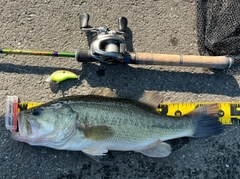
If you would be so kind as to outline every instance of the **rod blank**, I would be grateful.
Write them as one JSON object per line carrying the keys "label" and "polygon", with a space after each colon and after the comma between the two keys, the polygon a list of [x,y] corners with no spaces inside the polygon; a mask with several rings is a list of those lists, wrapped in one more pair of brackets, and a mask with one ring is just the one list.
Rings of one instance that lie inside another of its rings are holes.
{"label": "rod blank", "polygon": [[38,51],[28,50],[24,50],[12,49],[14,50],[6,49],[0,49],[0,53],[6,54],[10,54],[27,55],[49,56],[62,57],[75,57],[75,52],[66,52],[50,51]]}

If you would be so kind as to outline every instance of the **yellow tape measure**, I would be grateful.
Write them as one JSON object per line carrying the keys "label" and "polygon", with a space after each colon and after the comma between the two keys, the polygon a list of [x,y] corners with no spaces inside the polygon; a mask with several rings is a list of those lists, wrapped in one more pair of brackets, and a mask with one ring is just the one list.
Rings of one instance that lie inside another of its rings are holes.
{"label": "yellow tape measure", "polygon": [[182,116],[190,112],[196,108],[196,107],[209,104],[218,104],[219,106],[219,112],[218,110],[219,119],[223,124],[227,125],[240,124],[240,103],[236,102],[223,102],[219,103],[207,102],[197,102],[195,103],[160,103],[157,109],[158,112],[170,116]]}
{"label": "yellow tape measure", "polygon": [[38,106],[45,103],[41,102],[19,102],[18,105],[18,112],[32,108]]}
{"label": "yellow tape measure", "polygon": [[[160,103],[156,110],[160,113],[165,115],[178,117],[186,114],[190,112],[196,108],[196,107],[208,104],[216,104],[216,103],[208,102],[198,102],[194,103]],[[227,125],[240,124],[240,103],[236,102],[220,102],[222,103],[217,103],[219,105],[219,110],[218,115],[219,113],[219,119],[223,124]],[[38,102],[20,102],[18,105],[18,111],[25,110],[42,104],[44,103]]]}

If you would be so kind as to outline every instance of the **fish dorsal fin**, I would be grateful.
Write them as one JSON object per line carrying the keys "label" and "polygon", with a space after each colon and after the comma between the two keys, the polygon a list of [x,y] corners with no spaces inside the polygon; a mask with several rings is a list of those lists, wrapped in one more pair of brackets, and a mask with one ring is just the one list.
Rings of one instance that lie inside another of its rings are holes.
{"label": "fish dorsal fin", "polygon": [[114,98],[115,96],[115,98],[119,96],[118,95],[110,89],[109,88],[105,88],[101,87],[99,88],[94,88],[92,92],[90,93],[93,95],[101,96],[110,97]]}
{"label": "fish dorsal fin", "polygon": [[[153,109],[154,112],[161,101],[162,103],[163,99],[163,95],[160,92],[156,91],[144,91],[142,95],[140,97],[138,96],[128,96],[124,97],[124,98],[132,100],[138,101],[147,105]],[[93,95],[109,97],[115,98],[119,98],[119,97],[115,92],[108,88],[100,87],[101,88],[96,88],[90,93]]]}
{"label": "fish dorsal fin", "polygon": [[163,95],[159,93],[161,92],[156,91],[144,91],[143,95],[139,98],[139,101],[148,105],[149,106],[151,106],[155,111],[158,106],[163,100]]}
{"label": "fish dorsal fin", "polygon": [[191,117],[204,115],[214,117],[218,117],[218,114],[219,108],[218,104],[209,104],[207,105],[199,106],[189,113],[185,115],[188,116],[190,116]]}

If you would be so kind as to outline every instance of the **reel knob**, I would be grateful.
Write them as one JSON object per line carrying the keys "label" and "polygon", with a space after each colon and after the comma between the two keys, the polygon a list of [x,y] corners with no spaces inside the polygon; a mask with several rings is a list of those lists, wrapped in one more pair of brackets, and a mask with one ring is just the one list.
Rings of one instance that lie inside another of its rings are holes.
{"label": "reel knob", "polygon": [[128,22],[126,18],[125,17],[121,17],[118,19],[118,23],[119,31],[126,33],[127,28],[127,24]]}
{"label": "reel knob", "polygon": [[85,28],[89,27],[88,26],[88,22],[90,17],[89,14],[85,13],[82,13],[80,16],[79,21],[80,19],[80,29]]}

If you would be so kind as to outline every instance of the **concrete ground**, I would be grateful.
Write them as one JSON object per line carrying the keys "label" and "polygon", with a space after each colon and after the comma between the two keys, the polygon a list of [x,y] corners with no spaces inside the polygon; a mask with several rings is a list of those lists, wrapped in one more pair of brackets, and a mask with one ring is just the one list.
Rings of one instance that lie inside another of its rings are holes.
{"label": "concrete ground", "polygon": [[[240,91],[239,87],[240,79],[238,63],[230,69],[213,71],[203,68],[172,67],[160,66],[119,65],[113,66],[94,63],[83,64],[75,61],[74,59],[15,55],[2,55],[0,57],[0,117],[0,178],[51,178],[55,179],[86,178],[230,178],[240,178],[240,163],[239,159],[240,153],[240,126],[228,126],[223,134],[203,139],[190,139],[186,138],[169,141],[173,149],[172,153],[169,157],[157,159],[144,156],[138,153],[130,152],[110,152],[106,155],[101,163],[97,163],[81,152],[59,151],[43,147],[34,147],[24,143],[13,141],[5,127],[4,117],[5,113],[5,103],[7,95],[16,95],[23,101],[40,101],[44,102],[64,96],[83,94],[90,94],[93,88],[104,87],[114,90],[121,96],[131,96],[140,94],[145,90],[157,90],[164,94],[164,101],[177,102],[206,101],[216,102],[227,101],[240,101]],[[128,1],[106,0],[101,1],[87,0],[45,0],[41,1],[35,0],[1,0],[0,11],[0,48],[43,50],[74,51],[79,48],[88,49],[87,35],[79,30],[79,15],[84,12],[90,14],[90,25],[109,27],[117,30],[117,18],[124,15],[128,20],[127,42],[129,51],[175,54],[198,55],[196,27],[196,2],[192,0],[141,0]],[[62,69],[66,69],[76,73],[80,76],[79,80],[71,80],[63,82],[56,86],[51,86],[44,80],[53,72]]]}

